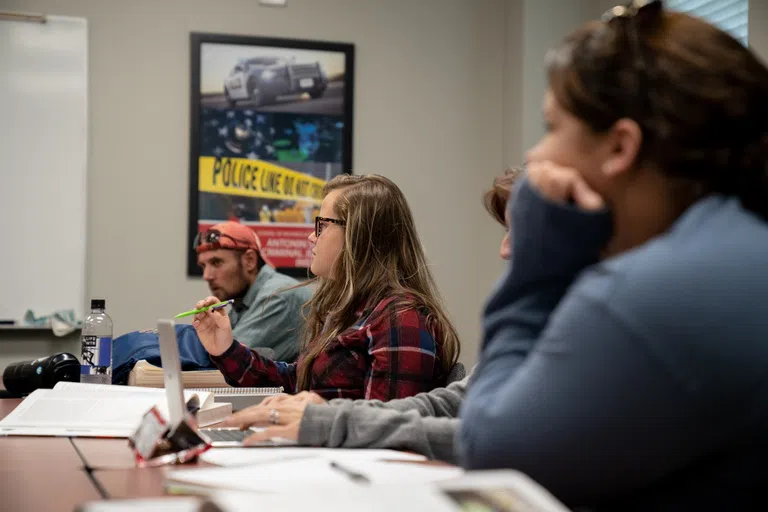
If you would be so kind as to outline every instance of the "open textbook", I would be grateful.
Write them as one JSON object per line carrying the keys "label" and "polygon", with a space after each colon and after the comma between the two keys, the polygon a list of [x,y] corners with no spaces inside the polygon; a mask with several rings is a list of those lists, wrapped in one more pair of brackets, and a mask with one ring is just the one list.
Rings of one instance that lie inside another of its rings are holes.
{"label": "open textbook", "polygon": [[[147,411],[155,405],[167,417],[167,401],[165,389],[160,389],[67,382],[60,382],[52,389],[38,389],[25,398],[22,403],[0,422],[0,435],[62,436],[79,437],[129,437],[136,429]],[[212,393],[204,392],[184,391],[186,401],[195,396],[199,397],[200,407],[197,416],[200,427],[220,421],[232,412],[231,403],[215,404]]]}

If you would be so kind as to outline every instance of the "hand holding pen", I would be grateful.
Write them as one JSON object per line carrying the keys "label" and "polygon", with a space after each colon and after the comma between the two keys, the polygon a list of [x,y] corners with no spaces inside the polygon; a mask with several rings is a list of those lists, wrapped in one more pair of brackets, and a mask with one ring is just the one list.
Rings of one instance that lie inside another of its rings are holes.
{"label": "hand holding pen", "polygon": [[231,325],[228,316],[222,307],[231,302],[229,301],[222,302],[216,297],[210,296],[196,304],[196,309],[187,313],[195,315],[193,325],[206,351],[212,356],[220,356],[234,343]]}

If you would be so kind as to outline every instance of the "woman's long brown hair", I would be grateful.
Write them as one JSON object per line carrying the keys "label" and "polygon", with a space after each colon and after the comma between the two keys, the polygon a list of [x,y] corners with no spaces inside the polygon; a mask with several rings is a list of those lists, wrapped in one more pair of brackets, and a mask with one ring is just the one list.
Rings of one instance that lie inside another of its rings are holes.
{"label": "woman's long brown hair", "polygon": [[408,203],[399,188],[389,179],[376,175],[343,175],[333,178],[325,187],[325,194],[340,189],[335,205],[335,215],[346,223],[344,246],[332,269],[333,278],[317,278],[318,287],[313,297],[307,304],[308,312],[303,344],[303,359],[298,371],[298,390],[310,389],[313,362],[328,348],[332,340],[355,323],[361,310],[373,307],[386,297],[396,297],[396,307],[401,309],[416,308],[426,311],[428,326],[438,344],[438,358],[446,375],[458,359],[460,351],[458,335],[445,310],[423,250]]}

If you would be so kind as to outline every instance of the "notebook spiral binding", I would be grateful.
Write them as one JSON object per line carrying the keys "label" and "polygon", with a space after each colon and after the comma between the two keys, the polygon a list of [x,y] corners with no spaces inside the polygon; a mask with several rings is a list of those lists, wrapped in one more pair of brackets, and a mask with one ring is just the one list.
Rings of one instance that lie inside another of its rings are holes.
{"label": "notebook spiral binding", "polygon": [[283,393],[285,389],[281,386],[279,387],[226,387],[204,388],[194,388],[188,389],[188,391],[197,392],[208,392],[217,395],[270,395]]}

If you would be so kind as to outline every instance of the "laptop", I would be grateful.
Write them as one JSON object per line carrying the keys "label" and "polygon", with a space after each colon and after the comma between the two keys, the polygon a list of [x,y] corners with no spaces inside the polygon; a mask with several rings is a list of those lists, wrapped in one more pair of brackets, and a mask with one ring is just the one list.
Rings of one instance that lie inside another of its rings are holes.
{"label": "laptop", "polygon": [[[184,388],[181,376],[181,366],[174,320],[168,319],[158,319],[158,325],[159,345],[164,376],[164,381],[168,405],[170,425],[178,425],[183,421],[187,408],[184,398]],[[201,428],[196,431],[214,447],[243,447],[243,440],[255,432],[263,431],[263,428],[252,428],[244,430],[235,427],[233,428]],[[282,446],[294,445],[298,443],[282,438],[273,438],[273,439],[253,446]]]}

